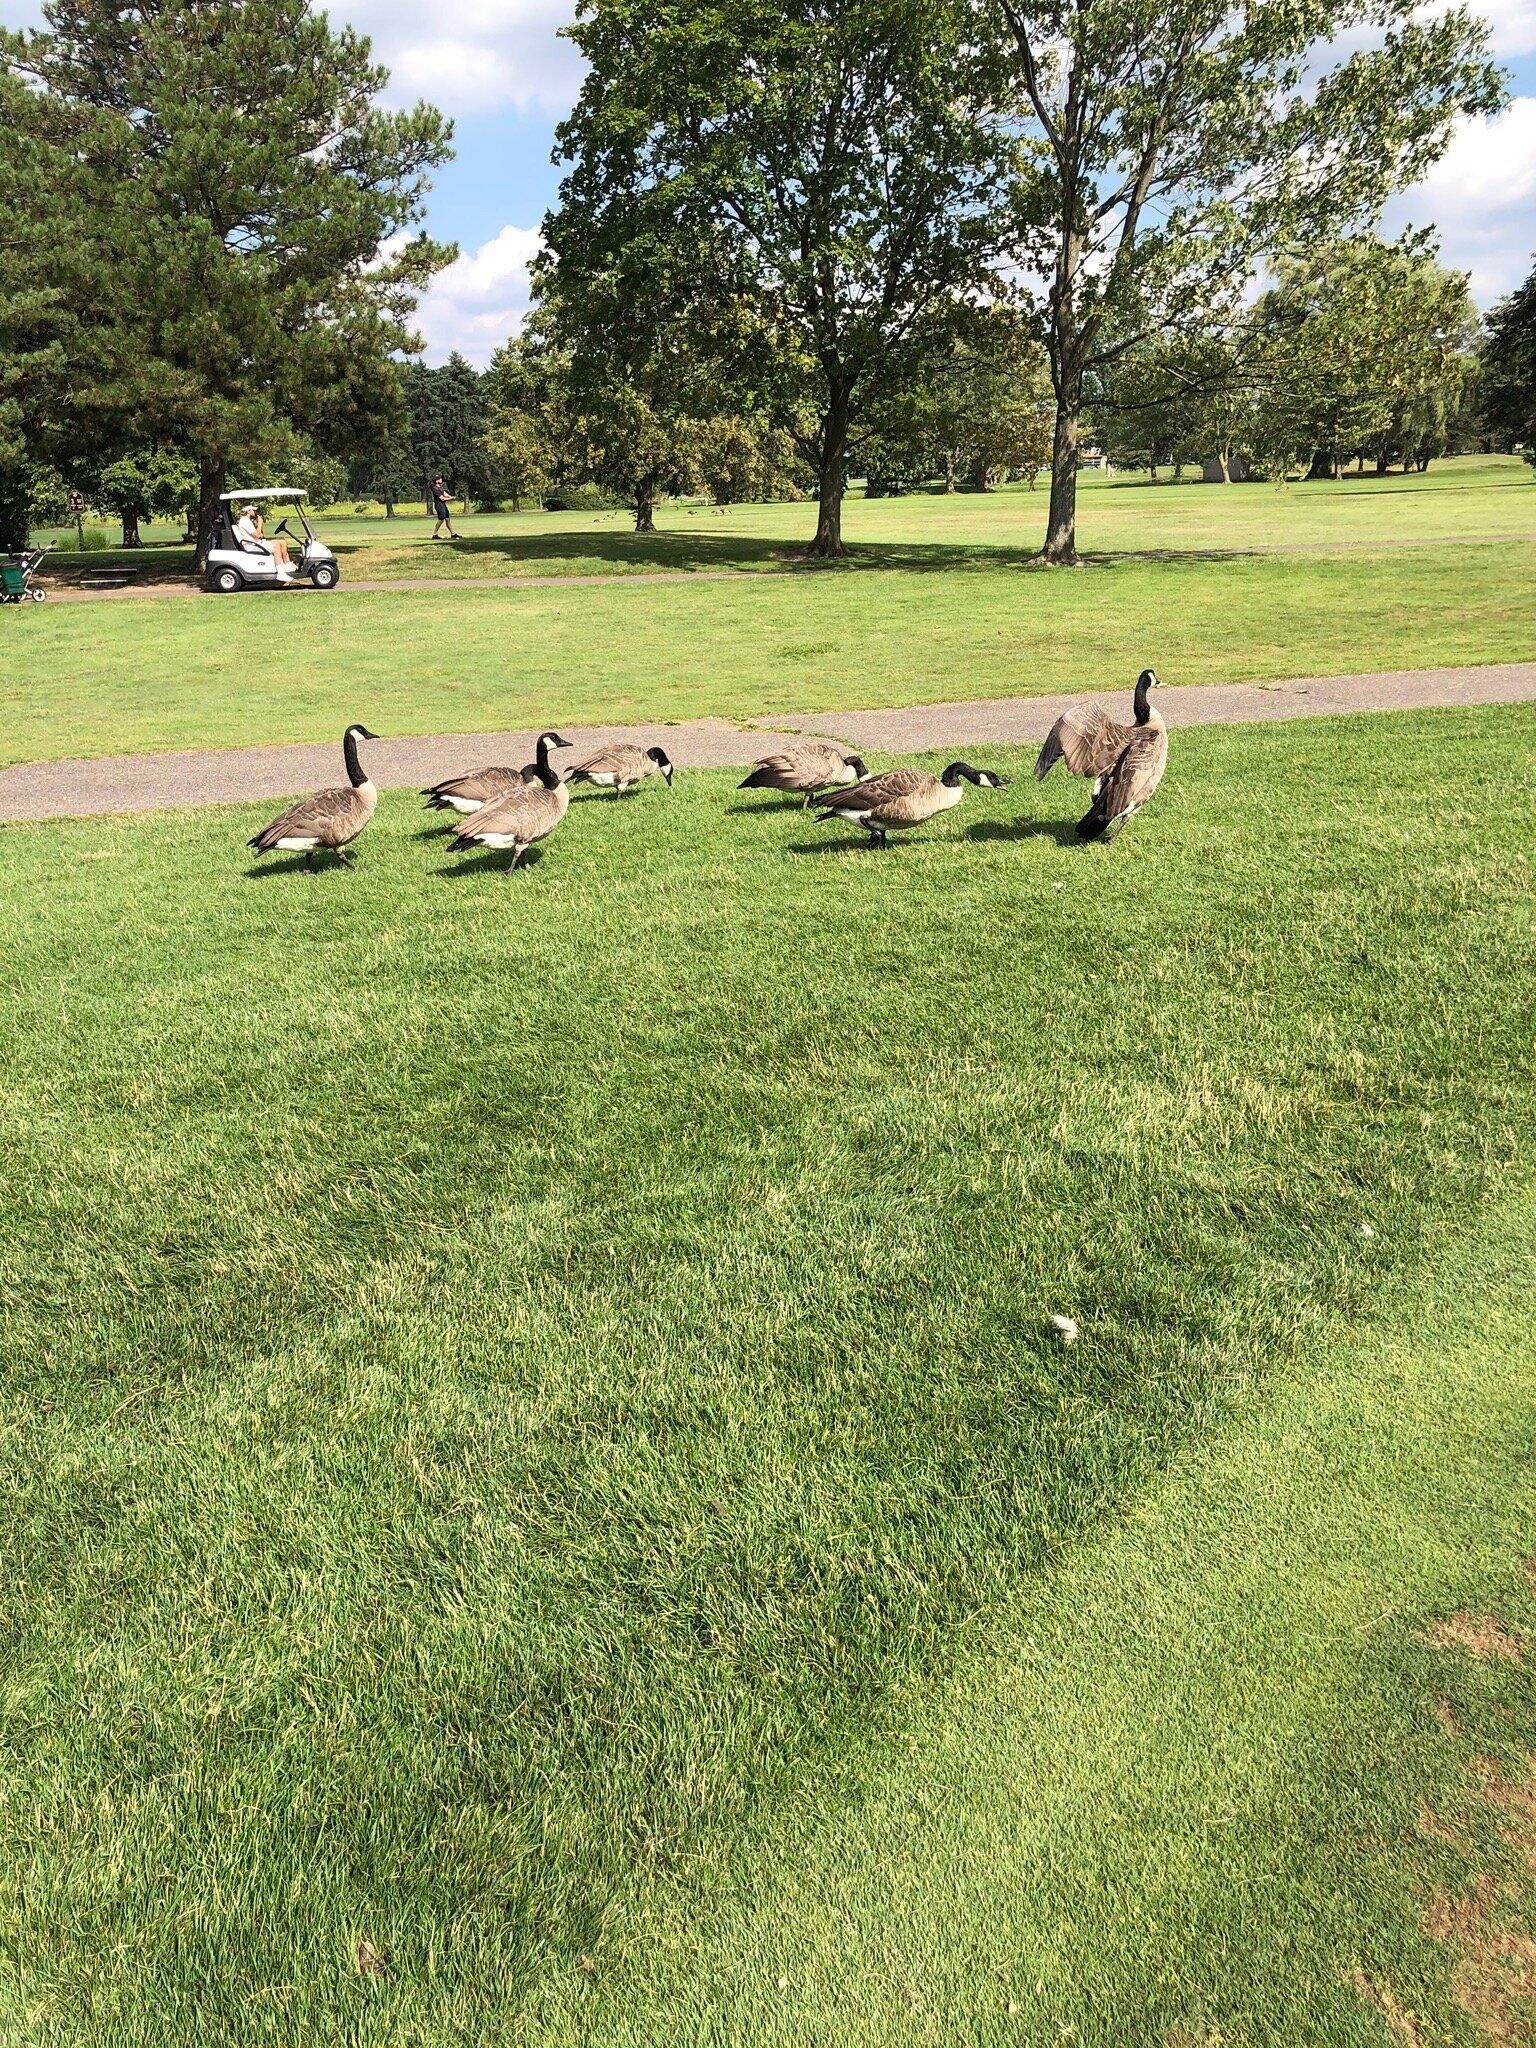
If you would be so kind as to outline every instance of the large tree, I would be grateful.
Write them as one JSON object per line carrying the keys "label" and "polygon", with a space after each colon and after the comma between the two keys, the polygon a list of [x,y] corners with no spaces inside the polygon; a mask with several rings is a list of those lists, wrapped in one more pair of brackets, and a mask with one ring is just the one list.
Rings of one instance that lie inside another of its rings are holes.
{"label": "large tree", "polygon": [[[296,0],[47,0],[43,29],[8,41],[7,68],[26,88],[12,103],[29,138],[75,123],[77,173],[93,177],[92,205],[81,246],[69,253],[61,289],[92,294],[78,317],[133,340],[132,385],[119,392],[139,438],[167,434],[194,454],[200,469],[200,550],[230,462],[281,453],[298,434],[329,455],[358,452],[391,399],[394,354],[413,344],[407,323],[417,288],[451,252],[407,231],[421,214],[428,172],[448,154],[449,127],[431,107],[387,112],[376,104],[388,75],[372,61],[368,41]],[[89,279],[70,274],[88,260]]]}
{"label": "large tree", "polygon": [[818,475],[818,518],[812,553],[838,554],[849,443],[861,411],[931,343],[927,330],[984,277],[994,247],[998,165],[1011,147],[992,118],[967,0],[584,0],[573,33],[589,65],[584,89],[559,138],[568,170],[545,230],[551,273],[575,355],[615,354],[654,414],[659,393],[638,362],[648,345],[686,324],[693,352],[716,362],[721,383],[708,412],[754,411],[769,401]]}
{"label": "large tree", "polygon": [[1224,0],[991,0],[1004,27],[1035,166],[1021,203],[1017,253],[1024,274],[1039,280],[1040,326],[1049,351],[1055,404],[1051,500],[1043,560],[1063,564],[1076,560],[1076,484],[1082,418],[1113,363],[1148,338],[1209,329],[1266,253],[1292,243],[1312,241],[1373,217],[1388,194],[1420,173],[1442,149],[1458,112],[1492,110],[1502,99],[1499,73],[1487,62],[1485,30],[1463,6],[1427,17],[1414,0],[1252,0],[1235,10]]}

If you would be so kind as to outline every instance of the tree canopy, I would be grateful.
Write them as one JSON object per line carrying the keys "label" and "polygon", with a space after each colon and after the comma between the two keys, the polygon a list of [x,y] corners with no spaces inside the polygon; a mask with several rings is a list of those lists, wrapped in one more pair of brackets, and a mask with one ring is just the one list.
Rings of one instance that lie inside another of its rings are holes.
{"label": "tree canopy", "polygon": [[1036,298],[1056,399],[1052,488],[1044,558],[1058,563],[1075,560],[1076,477],[1083,410],[1123,355],[1148,341],[1220,325],[1260,260],[1274,251],[1331,237],[1373,218],[1389,193],[1416,177],[1442,151],[1457,113],[1490,110],[1502,101],[1501,77],[1486,58],[1486,31],[1464,6],[1427,17],[1412,0],[1253,0],[1236,12],[1220,0],[996,0],[1033,156],[1022,192],[1015,250],[1023,276],[1040,280]]}
{"label": "tree canopy", "polygon": [[558,135],[568,170],[546,232],[550,281],[576,358],[607,357],[654,415],[660,393],[636,367],[645,354],[654,362],[682,327],[692,354],[711,360],[720,391],[708,411],[768,406],[817,473],[816,554],[837,554],[850,438],[861,409],[895,386],[967,295],[985,288],[997,240],[996,204],[1012,141],[992,117],[965,0],[809,0],[766,7],[761,0],[587,0],[573,33],[590,66],[579,102]]}
{"label": "tree canopy", "polygon": [[[231,461],[280,453],[302,440],[331,455],[356,451],[392,400],[393,356],[413,345],[408,323],[417,288],[451,252],[407,231],[420,216],[429,171],[448,154],[450,128],[431,107],[387,112],[376,103],[387,74],[371,58],[368,41],[296,0],[47,0],[42,29],[5,39],[8,103],[28,155],[64,174],[77,199],[78,242],[44,261],[39,274],[69,317],[91,330],[94,358],[72,404],[120,416],[129,443],[164,437],[184,447],[199,464],[205,522]],[[34,423],[44,439],[57,419]]]}

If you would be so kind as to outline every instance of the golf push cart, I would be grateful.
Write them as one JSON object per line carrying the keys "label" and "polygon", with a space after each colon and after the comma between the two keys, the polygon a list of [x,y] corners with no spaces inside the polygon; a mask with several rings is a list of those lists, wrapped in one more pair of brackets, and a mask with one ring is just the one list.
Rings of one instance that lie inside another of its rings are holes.
{"label": "golf push cart", "polygon": [[42,603],[47,597],[47,590],[35,580],[34,573],[48,547],[12,554],[0,562],[0,603],[13,604],[29,600]]}
{"label": "golf push cart", "polygon": [[[339,569],[332,551],[316,537],[304,509],[305,491],[287,487],[270,487],[222,493],[211,535],[204,573],[204,586],[208,591],[227,594],[250,588],[276,588],[288,581],[309,580],[317,590],[331,590],[339,582]],[[239,508],[265,501],[275,507],[286,505],[293,507],[268,532],[265,542],[244,544],[235,532]],[[292,578],[282,578],[269,543],[280,535],[290,542]],[[297,520],[303,539],[289,524],[290,516]]]}

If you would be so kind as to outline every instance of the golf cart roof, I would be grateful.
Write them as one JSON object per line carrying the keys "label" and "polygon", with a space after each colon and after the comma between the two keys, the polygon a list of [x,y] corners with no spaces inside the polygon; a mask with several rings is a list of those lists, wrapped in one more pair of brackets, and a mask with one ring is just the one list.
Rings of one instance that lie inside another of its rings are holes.
{"label": "golf cart roof", "polygon": [[284,498],[291,499],[300,499],[307,496],[307,490],[291,487],[263,487],[220,493],[220,502],[225,503]]}

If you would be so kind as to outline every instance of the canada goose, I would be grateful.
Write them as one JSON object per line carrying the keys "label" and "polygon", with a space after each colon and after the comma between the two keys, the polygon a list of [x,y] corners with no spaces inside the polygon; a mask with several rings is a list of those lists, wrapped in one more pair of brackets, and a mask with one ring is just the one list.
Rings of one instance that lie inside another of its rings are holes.
{"label": "canada goose", "polygon": [[830,787],[846,787],[869,778],[867,765],[858,754],[848,754],[839,746],[825,740],[794,744],[758,759],[751,773],[737,786],[743,790],[771,790],[791,794],[802,794],[808,807],[816,791]]}
{"label": "canada goose", "polygon": [[919,826],[959,804],[963,796],[965,781],[984,789],[1006,788],[1006,779],[992,771],[977,769],[962,761],[955,761],[937,777],[922,768],[899,768],[861,782],[849,790],[827,791],[812,799],[823,819],[837,817],[865,828],[873,844],[884,845],[888,831]]}
{"label": "canada goose", "polygon": [[1168,748],[1167,728],[1160,713],[1150,705],[1149,692],[1162,685],[1150,667],[1139,675],[1134,694],[1134,724],[1128,725],[1112,719],[1095,706],[1076,706],[1057,720],[1043,745],[1035,766],[1036,779],[1044,779],[1059,759],[1070,773],[1093,777],[1093,804],[1076,829],[1083,840],[1113,835],[1154,795],[1166,769]]}
{"label": "canada goose", "polygon": [[488,802],[473,814],[457,819],[450,828],[450,845],[454,852],[482,848],[513,850],[506,873],[515,870],[529,846],[553,833],[566,815],[570,799],[569,785],[550,763],[545,750],[531,784],[519,780],[500,796]]}
{"label": "canada goose", "polygon": [[539,735],[536,745],[536,761],[520,769],[499,765],[444,780],[421,791],[428,808],[470,814],[519,783],[530,784],[539,779],[547,766],[550,749],[569,746],[560,735],[551,731]]}
{"label": "canada goose", "polygon": [[642,749],[637,746],[620,744],[604,748],[575,764],[570,771],[571,782],[582,782],[624,793],[636,787],[647,776],[660,773],[670,788],[675,766],[661,747]]}
{"label": "canada goose", "polygon": [[352,866],[345,849],[370,822],[379,794],[359,762],[357,740],[379,737],[361,724],[349,725],[343,737],[344,758],[350,787],[322,789],[306,797],[273,820],[247,843],[260,855],[275,851],[304,852],[306,868],[313,868],[317,852],[332,849],[343,866]]}

